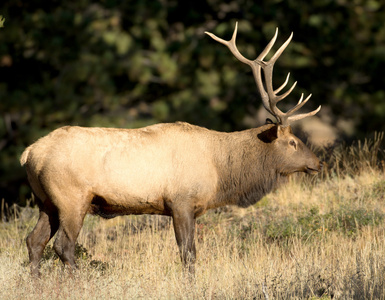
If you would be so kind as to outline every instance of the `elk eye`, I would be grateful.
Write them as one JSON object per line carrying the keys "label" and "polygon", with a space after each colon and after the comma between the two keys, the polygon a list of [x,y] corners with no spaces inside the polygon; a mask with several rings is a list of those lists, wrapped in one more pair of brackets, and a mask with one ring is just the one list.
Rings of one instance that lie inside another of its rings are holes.
{"label": "elk eye", "polygon": [[293,147],[295,150],[297,147],[297,145],[295,141],[294,140],[290,140],[289,143],[289,145]]}

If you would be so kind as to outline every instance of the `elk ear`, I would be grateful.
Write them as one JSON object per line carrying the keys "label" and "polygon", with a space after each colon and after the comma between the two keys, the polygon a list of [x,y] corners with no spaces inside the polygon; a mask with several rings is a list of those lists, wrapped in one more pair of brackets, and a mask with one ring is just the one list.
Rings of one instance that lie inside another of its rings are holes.
{"label": "elk ear", "polygon": [[258,138],[263,142],[266,143],[270,143],[277,139],[277,131],[279,126],[274,126],[258,134]]}

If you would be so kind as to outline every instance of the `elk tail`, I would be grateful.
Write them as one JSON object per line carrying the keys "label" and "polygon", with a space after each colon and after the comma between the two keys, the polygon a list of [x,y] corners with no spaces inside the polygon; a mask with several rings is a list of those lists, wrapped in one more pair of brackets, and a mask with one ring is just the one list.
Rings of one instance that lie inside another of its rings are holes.
{"label": "elk tail", "polygon": [[26,148],[22,154],[20,158],[20,162],[21,166],[24,166],[26,163],[28,159],[29,154],[31,149],[31,146],[30,146]]}

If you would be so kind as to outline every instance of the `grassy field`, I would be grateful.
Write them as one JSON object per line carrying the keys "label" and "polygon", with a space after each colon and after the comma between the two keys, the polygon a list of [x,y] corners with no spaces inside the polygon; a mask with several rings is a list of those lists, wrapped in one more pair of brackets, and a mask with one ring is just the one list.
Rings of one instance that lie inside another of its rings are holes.
{"label": "grassy field", "polygon": [[210,212],[198,219],[196,238],[198,255],[195,280],[190,280],[181,265],[170,218],[155,216],[133,216],[119,217],[108,221],[88,215],[78,241],[77,253],[79,270],[71,274],[65,270],[49,246],[46,250],[43,263],[41,279],[31,278],[27,264],[28,255],[24,240],[35,224],[38,214],[35,208],[25,207],[9,222],[0,223],[0,299],[271,299],[385,299],[385,177],[382,159],[381,136],[377,136],[372,142],[358,143],[350,147],[339,147],[322,152],[327,163],[322,174],[314,177],[302,176],[294,177],[284,186],[264,198],[256,205],[247,209],[228,207]]}

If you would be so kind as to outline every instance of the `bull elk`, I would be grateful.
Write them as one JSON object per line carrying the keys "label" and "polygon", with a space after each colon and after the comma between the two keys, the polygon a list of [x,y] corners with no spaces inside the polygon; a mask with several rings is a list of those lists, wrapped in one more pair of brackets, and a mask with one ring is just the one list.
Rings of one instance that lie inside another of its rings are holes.
{"label": "bull elk", "polygon": [[[277,107],[277,103],[285,98],[294,89],[295,83],[286,93],[278,94],[286,85],[289,78],[277,89],[273,89],[272,78],[274,64],[291,40],[292,35],[267,62],[263,60],[277,39],[277,32],[256,60],[249,60],[240,54],[235,44],[237,29],[237,24],[232,37],[228,42],[206,31],[211,38],[227,46],[237,59],[251,67],[263,105],[276,119],[276,123],[271,122],[257,128],[231,133],[219,132],[181,122],[169,124],[159,124],[137,129],[89,128],[66,126],[55,130],[26,148],[19,161],[25,166],[29,182],[38,204],[40,213],[37,224],[26,239],[32,274],[38,275],[40,262],[46,244],[56,234],[54,249],[64,264],[76,269],[74,253],[75,243],[87,213],[96,214],[106,218],[130,214],[154,214],[171,216],[182,263],[193,273],[196,254],[194,235],[196,218],[204,214],[207,210],[227,205],[249,206],[255,203],[277,186],[287,176],[296,172],[317,173],[321,168],[320,160],[292,133],[291,122],[316,114],[320,108],[306,114],[293,114],[310,99],[302,97],[296,105],[285,113]],[[264,87],[261,70],[266,82]]]}

